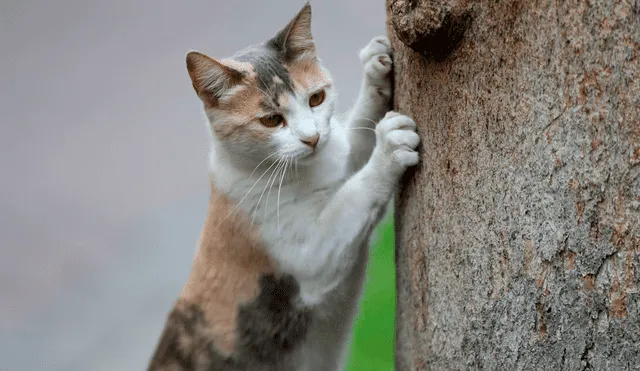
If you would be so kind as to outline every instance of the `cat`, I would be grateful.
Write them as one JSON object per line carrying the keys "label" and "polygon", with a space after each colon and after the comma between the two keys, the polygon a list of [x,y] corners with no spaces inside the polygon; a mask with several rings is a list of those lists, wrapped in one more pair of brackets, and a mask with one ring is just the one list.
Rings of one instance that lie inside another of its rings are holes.
{"label": "cat", "polygon": [[311,33],[311,5],[307,2],[302,9],[276,36],[261,44],[242,49],[229,59],[217,60],[195,51],[186,54],[186,63],[193,87],[203,104],[212,140],[210,159],[211,190],[208,214],[190,276],[168,318],[148,367],[148,371],[276,371],[336,371],[342,368],[366,268],[370,235],[384,214],[401,176],[407,168],[418,163],[416,123],[410,118],[389,110],[391,102],[392,51],[389,40],[383,36],[375,38],[358,53],[364,65],[364,77],[358,99],[343,124],[335,114],[336,92],[330,75],[317,56]]}

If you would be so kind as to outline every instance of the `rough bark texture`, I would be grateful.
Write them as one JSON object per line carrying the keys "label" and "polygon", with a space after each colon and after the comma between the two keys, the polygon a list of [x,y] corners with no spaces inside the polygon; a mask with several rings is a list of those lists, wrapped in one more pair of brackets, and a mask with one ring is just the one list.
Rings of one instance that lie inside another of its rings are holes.
{"label": "rough bark texture", "polygon": [[[422,139],[421,166],[407,175],[396,205],[398,291],[397,336],[397,370],[640,370],[640,0],[520,0],[451,0],[387,0],[388,30],[395,52],[395,109],[416,118]],[[428,37],[433,34],[454,35],[463,33],[456,48],[445,56],[432,53],[442,48]],[[449,14],[468,16],[467,22],[438,22]],[[429,18],[419,12],[430,11],[439,16]]]}

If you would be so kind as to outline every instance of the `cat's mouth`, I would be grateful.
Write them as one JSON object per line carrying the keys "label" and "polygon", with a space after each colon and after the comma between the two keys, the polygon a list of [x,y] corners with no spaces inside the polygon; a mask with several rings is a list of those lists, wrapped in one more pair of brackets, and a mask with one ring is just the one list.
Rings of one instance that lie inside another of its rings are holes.
{"label": "cat's mouth", "polygon": [[292,159],[299,162],[299,164],[303,164],[308,163],[314,160],[318,156],[319,156],[321,151],[323,151],[327,143],[327,137],[321,137],[317,144],[313,149],[306,147],[298,148],[290,153],[283,155],[284,158]]}
{"label": "cat's mouth", "polygon": [[295,159],[299,161],[307,161],[311,159],[316,156],[317,150],[318,149],[313,149],[315,150],[306,150],[300,151],[300,153],[298,155],[294,156]]}
{"label": "cat's mouth", "polygon": [[309,149],[301,149],[295,153],[290,156],[290,158],[294,159],[296,161],[300,164],[307,164],[311,162],[317,157],[318,153],[321,149],[320,146],[320,142],[319,145],[314,149],[313,150]]}

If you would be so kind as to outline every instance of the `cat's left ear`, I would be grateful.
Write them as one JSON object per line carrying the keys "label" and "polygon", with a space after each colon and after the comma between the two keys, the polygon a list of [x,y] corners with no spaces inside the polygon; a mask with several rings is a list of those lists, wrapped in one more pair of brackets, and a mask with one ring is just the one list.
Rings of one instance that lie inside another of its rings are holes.
{"label": "cat's left ear", "polygon": [[311,7],[308,1],[300,11],[275,37],[268,41],[268,45],[280,52],[283,56],[286,62],[302,59],[314,59],[316,56],[315,46],[312,38],[311,29]]}
{"label": "cat's left ear", "polygon": [[193,88],[204,103],[211,107],[216,106],[220,98],[233,87],[241,83],[243,77],[243,73],[223,64],[208,56],[195,51],[189,51],[186,56],[186,64],[188,72],[192,81]]}

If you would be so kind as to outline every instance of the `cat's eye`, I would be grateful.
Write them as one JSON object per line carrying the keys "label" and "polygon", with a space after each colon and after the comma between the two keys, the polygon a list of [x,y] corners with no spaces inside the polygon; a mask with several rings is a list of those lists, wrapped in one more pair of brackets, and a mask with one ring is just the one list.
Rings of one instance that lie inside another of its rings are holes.
{"label": "cat's eye", "polygon": [[314,107],[318,106],[324,102],[326,95],[325,90],[320,90],[322,91],[317,92],[310,97],[309,100],[309,105],[310,107]]}
{"label": "cat's eye", "polygon": [[275,127],[285,122],[285,120],[283,116],[279,114],[272,114],[274,115],[265,116],[260,118],[260,121],[264,126],[269,127]]}

